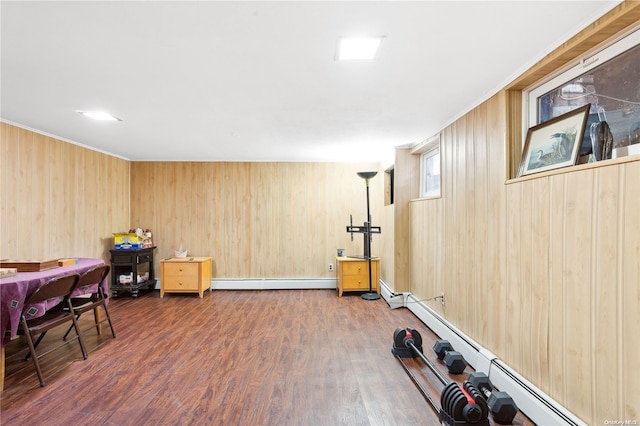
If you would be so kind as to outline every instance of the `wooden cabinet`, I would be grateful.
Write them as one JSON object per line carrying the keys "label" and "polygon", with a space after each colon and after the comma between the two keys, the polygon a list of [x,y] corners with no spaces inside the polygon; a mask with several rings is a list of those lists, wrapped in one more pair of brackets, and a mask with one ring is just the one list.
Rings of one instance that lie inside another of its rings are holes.
{"label": "wooden cabinet", "polygon": [[202,299],[204,291],[211,288],[212,268],[212,259],[209,257],[190,257],[186,258],[180,258],[164,259],[160,261],[161,272],[160,295],[162,298],[165,292],[186,293],[198,293]]}
{"label": "wooden cabinet", "polygon": [[[369,291],[369,273],[368,260],[355,258],[343,257],[336,257],[337,271],[336,269],[337,277],[338,295],[341,296],[344,291]],[[380,261],[378,257],[371,259],[371,287],[374,292],[380,293],[379,279]]]}
{"label": "wooden cabinet", "polygon": [[[123,291],[129,291],[133,298],[137,298],[140,288],[147,287],[151,290],[155,289],[156,281],[154,277],[154,251],[157,247],[150,247],[136,250],[110,250],[111,256],[111,291],[113,298],[118,297],[119,293]],[[130,277],[128,281],[121,282],[120,277],[122,275]],[[146,271],[145,278],[138,280],[138,276],[142,275],[142,270]],[[141,264],[144,267],[140,268]]]}

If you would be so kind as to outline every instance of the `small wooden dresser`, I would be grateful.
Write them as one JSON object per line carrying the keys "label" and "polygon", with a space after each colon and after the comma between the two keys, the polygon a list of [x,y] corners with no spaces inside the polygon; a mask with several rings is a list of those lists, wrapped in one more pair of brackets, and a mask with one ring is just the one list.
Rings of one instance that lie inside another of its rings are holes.
{"label": "small wooden dresser", "polygon": [[202,299],[204,291],[211,288],[212,268],[212,259],[209,257],[188,257],[186,258],[178,258],[164,259],[160,261],[161,276],[160,295],[162,298],[165,293],[198,293]]}
{"label": "small wooden dresser", "polygon": [[[337,268],[336,272],[337,276],[338,295],[341,296],[344,291],[369,291],[369,268],[367,259],[344,257],[336,257]],[[372,291],[380,293],[379,282],[379,274],[380,258],[371,258],[371,281]]]}

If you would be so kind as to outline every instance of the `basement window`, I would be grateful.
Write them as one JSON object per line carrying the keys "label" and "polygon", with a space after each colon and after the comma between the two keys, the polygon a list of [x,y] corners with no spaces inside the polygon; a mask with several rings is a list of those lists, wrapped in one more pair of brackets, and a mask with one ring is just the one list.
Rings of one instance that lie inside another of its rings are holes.
{"label": "basement window", "polygon": [[440,147],[438,146],[422,154],[421,155],[421,181],[420,194],[421,198],[432,198],[440,196],[440,183],[441,179],[440,162]]}
{"label": "basement window", "polygon": [[385,206],[394,204],[394,167],[392,166],[386,170],[384,175],[385,179],[384,186],[385,184]]}
{"label": "basement window", "polygon": [[593,161],[590,127],[592,123],[606,121],[613,135],[613,143],[612,158],[635,154],[640,154],[640,29],[632,33],[592,55],[582,59],[580,63],[542,84],[526,92],[523,98],[523,106],[526,116],[524,130],[587,104],[591,104],[587,125],[580,152],[581,162]]}
{"label": "basement window", "polygon": [[420,172],[419,193],[420,198],[425,198],[429,199],[441,197],[441,161],[440,157],[441,147],[441,139],[440,134],[438,134],[420,143],[410,151],[412,155],[420,156],[419,165]]}

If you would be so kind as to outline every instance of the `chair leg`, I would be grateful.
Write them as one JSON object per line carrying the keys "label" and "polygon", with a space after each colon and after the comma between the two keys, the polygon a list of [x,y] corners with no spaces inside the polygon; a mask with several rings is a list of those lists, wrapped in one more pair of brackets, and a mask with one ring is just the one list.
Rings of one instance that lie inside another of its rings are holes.
{"label": "chair leg", "polygon": [[94,321],[96,328],[97,334],[99,335],[103,334],[101,332],[102,329],[101,324],[102,320],[100,316],[99,308],[95,307],[93,310],[94,317]]}
{"label": "chair leg", "polygon": [[[29,332],[28,327],[25,321],[22,325],[25,332],[25,336],[26,336],[31,356],[40,382],[40,386],[43,387],[45,386],[45,383],[41,369],[39,365],[37,354],[35,350],[35,346],[33,342],[31,333]],[[26,361],[29,358],[25,358]]]}
{"label": "chair leg", "polygon": [[[41,333],[35,343],[33,343],[34,349],[35,352],[35,347],[36,349],[44,337],[46,335],[47,331],[43,331],[45,332]],[[28,360],[31,355],[31,353],[27,353],[27,354],[25,357],[25,361]],[[28,332],[25,334],[29,334]]]}
{"label": "chair leg", "polygon": [[113,338],[117,337],[116,336],[115,330],[112,323],[112,322],[107,308],[105,304],[103,307],[112,333]]}
{"label": "chair leg", "polygon": [[[105,312],[112,334],[113,338],[117,337],[116,336],[115,330],[113,325],[107,308],[103,305]],[[98,308],[95,308],[94,315],[96,326],[97,331],[100,336],[101,334],[100,322],[101,324],[105,320],[101,320],[96,312]],[[64,341],[73,328],[73,325],[71,325],[63,337]],[[77,315],[75,320],[78,320],[81,315]]]}
{"label": "chair leg", "polygon": [[[63,339],[64,340],[66,340],[67,337],[70,332],[73,328],[73,323],[68,329],[66,333],[64,334]],[[77,315],[76,318],[76,320],[80,318],[80,315]]]}
{"label": "chair leg", "polygon": [[84,358],[86,360],[88,356],[86,348],[83,341],[77,321],[76,316],[72,314],[73,327],[75,328],[78,340],[79,340],[80,345],[83,356],[83,360]]}

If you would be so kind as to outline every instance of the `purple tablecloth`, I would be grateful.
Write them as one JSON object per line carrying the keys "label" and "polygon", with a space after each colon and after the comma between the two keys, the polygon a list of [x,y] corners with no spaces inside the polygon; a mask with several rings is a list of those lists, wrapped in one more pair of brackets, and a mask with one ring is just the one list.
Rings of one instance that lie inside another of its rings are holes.
{"label": "purple tablecloth", "polygon": [[[20,272],[14,276],[0,279],[0,326],[1,346],[17,334],[21,314],[25,301],[37,289],[53,278],[74,273],[81,274],[97,266],[105,264],[102,259],[80,258],[77,264],[55,268],[39,272]],[[37,317],[43,315],[45,309],[49,309],[59,302],[59,301],[34,309],[32,317]],[[108,295],[108,283],[106,278],[102,284],[105,294]],[[76,290],[74,296],[89,292],[96,292],[95,288],[88,291]]]}

